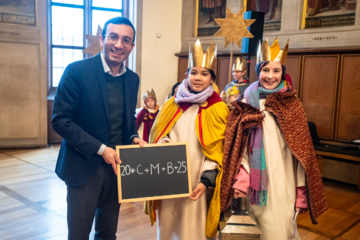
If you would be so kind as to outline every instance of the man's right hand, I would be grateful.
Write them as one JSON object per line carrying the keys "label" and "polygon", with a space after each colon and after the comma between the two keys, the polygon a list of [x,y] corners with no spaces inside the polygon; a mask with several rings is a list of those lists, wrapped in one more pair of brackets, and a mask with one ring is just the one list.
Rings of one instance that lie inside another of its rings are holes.
{"label": "man's right hand", "polygon": [[111,164],[116,175],[117,175],[117,171],[116,164],[120,164],[122,163],[115,150],[109,147],[106,147],[102,155],[106,163]]}

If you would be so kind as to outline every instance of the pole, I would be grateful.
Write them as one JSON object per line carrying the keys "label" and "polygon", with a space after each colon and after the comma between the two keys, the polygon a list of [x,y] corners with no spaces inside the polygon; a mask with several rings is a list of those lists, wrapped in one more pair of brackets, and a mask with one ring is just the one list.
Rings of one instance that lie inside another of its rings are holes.
{"label": "pole", "polygon": [[232,46],[231,50],[230,63],[229,79],[228,80],[228,87],[230,87],[231,78],[232,72],[232,66],[233,58],[234,42],[234,38],[232,38]]}
{"label": "pole", "polygon": [[247,55],[247,65],[246,63],[247,67],[247,78],[250,82],[250,66],[251,68],[250,63],[251,58],[251,54],[250,51]]}

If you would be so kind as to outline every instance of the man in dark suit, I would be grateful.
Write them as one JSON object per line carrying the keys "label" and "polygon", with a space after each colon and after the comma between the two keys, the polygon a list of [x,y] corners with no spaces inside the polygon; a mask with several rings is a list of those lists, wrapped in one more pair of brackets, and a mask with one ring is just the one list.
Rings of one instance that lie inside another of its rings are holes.
{"label": "man in dark suit", "polygon": [[134,113],[136,107],[139,82],[139,76],[124,66],[124,62],[128,57],[135,45],[135,29],[129,20],[123,17],[119,17],[108,20],[105,24],[100,40],[104,50],[94,57],[69,64],[65,70],[61,79],[55,96],[52,123],[53,128],[63,139],[56,167],[56,174],[67,184],[68,220],[69,239],[79,240],[88,239],[95,216],[95,239],[116,239],[117,224],[120,206],[118,202],[116,174],[116,165],[121,163],[114,149],[116,145],[137,144],[141,146],[147,143],[140,139],[137,133]]}

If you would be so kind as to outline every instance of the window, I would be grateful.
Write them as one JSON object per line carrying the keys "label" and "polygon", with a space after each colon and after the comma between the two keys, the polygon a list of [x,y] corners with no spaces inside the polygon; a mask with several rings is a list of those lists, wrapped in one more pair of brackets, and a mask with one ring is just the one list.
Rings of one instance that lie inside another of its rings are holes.
{"label": "window", "polygon": [[102,29],[107,20],[111,18],[123,15],[123,0],[48,0],[49,2],[50,33],[49,40],[51,48],[51,62],[50,73],[51,83],[50,85],[53,89],[57,87],[64,70],[70,63],[90,56],[91,55],[81,53],[88,45],[86,38],[83,36],[86,34],[96,35],[98,26],[99,24]]}

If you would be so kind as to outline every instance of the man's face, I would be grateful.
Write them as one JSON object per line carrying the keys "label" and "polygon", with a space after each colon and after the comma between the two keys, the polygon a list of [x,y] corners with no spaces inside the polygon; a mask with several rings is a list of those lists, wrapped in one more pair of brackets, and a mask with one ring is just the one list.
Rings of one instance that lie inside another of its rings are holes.
{"label": "man's face", "polygon": [[[121,65],[123,61],[127,59],[129,55],[135,46],[133,43],[134,33],[133,29],[129,25],[121,24],[113,24],[109,23],[107,27],[106,32],[106,36],[100,36],[100,42],[103,49],[104,56],[107,61],[108,65]],[[131,43],[128,47],[122,43],[126,41],[130,41]],[[118,40],[116,43],[112,43],[111,39],[115,39],[118,38]]]}

